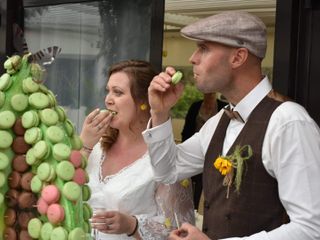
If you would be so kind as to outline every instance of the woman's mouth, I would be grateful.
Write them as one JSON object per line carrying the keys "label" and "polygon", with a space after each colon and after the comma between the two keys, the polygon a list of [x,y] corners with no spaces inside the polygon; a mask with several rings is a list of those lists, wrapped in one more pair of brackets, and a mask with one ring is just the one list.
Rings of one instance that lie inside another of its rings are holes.
{"label": "woman's mouth", "polygon": [[115,111],[107,108],[106,110],[109,112],[114,116],[118,114],[119,113]]}

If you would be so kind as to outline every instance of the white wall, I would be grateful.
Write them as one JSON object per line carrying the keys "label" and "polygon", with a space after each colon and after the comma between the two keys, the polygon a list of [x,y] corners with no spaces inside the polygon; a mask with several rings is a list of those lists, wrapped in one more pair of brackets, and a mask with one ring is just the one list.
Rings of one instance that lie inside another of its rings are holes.
{"label": "white wall", "polygon": [[[179,32],[165,32],[164,37],[163,50],[167,52],[167,56],[163,58],[163,66],[173,65],[174,66],[191,66],[188,60],[191,55],[196,47],[195,42],[182,37],[181,37]],[[262,63],[263,67],[273,67],[273,61],[274,39],[274,28],[268,27],[268,45],[266,57]]]}

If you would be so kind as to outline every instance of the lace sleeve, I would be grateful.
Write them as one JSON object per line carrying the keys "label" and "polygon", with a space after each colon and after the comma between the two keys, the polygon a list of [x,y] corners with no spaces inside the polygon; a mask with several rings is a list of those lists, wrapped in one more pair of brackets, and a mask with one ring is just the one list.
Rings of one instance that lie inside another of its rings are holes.
{"label": "lace sleeve", "polygon": [[192,224],[195,222],[194,211],[192,196],[192,190],[191,181],[187,179],[183,180],[174,184],[159,184],[155,194],[155,200],[158,208],[156,216],[138,215],[136,216],[139,222],[139,226],[138,230],[140,235],[142,239],[155,240],[160,240],[167,239],[170,232],[174,229],[178,227],[184,222],[188,222]]}

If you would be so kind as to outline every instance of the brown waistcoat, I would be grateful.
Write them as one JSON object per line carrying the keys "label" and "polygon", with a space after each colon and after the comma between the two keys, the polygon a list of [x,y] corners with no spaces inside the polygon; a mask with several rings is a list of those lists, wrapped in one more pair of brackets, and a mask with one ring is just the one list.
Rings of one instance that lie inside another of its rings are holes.
{"label": "brown waistcoat", "polygon": [[224,176],[222,176],[218,170],[214,168],[213,164],[216,158],[222,153],[223,143],[228,125],[230,120],[224,112],[210,143],[205,158],[203,179],[204,201],[204,214],[203,231],[212,239],[217,239],[229,237],[241,237],[250,235],[264,230],[269,231],[283,224],[286,215],[283,207],[279,199],[278,192],[277,181],[267,173],[263,165],[261,156],[264,137],[272,112],[282,103],[266,96],[253,111],[247,121],[244,127],[229,150],[227,155],[233,153],[235,145],[250,145],[253,150],[253,154],[250,159],[246,160],[239,195],[235,190],[234,184],[231,186],[228,200],[226,197],[227,187],[222,185]]}

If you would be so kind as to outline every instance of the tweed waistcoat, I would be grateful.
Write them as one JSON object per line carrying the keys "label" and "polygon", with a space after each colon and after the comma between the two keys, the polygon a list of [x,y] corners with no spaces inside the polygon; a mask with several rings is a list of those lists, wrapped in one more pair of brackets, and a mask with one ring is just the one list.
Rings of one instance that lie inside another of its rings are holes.
{"label": "tweed waistcoat", "polygon": [[231,185],[228,200],[226,197],[227,187],[222,185],[224,177],[213,165],[216,158],[221,155],[226,131],[230,120],[224,112],[209,145],[205,158],[203,180],[204,200],[204,214],[203,231],[212,239],[217,239],[229,237],[241,237],[250,235],[264,230],[269,231],[283,224],[286,214],[284,209],[279,199],[278,192],[277,181],[267,173],[263,165],[261,156],[264,137],[272,112],[282,103],[266,96],[256,107],[252,112],[240,133],[226,155],[232,154],[236,145],[242,146],[246,145],[250,145],[254,153],[245,163],[240,189],[240,193],[235,192],[234,184]]}

